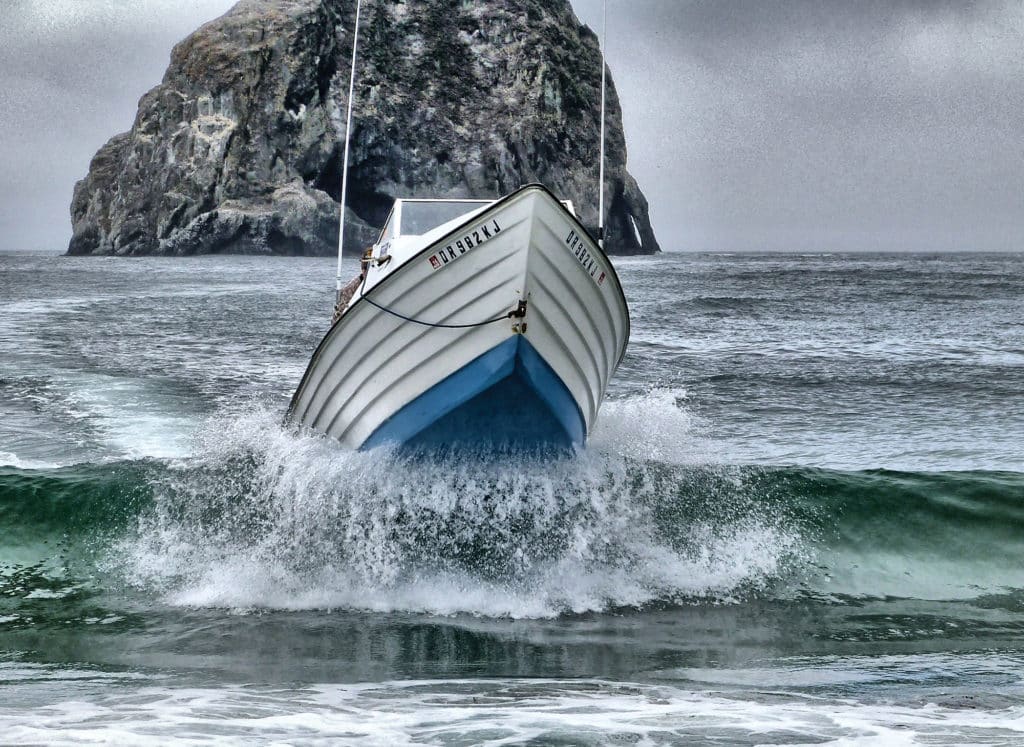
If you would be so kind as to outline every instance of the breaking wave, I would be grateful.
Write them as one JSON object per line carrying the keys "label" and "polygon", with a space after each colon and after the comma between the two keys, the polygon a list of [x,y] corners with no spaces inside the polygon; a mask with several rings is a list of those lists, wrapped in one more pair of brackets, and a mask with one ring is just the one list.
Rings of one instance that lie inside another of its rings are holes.
{"label": "breaking wave", "polygon": [[[528,454],[407,454],[384,451],[352,453],[325,439],[300,436],[279,428],[272,413],[259,412],[240,419],[213,422],[200,438],[199,458],[160,477],[154,484],[154,504],[115,553],[132,582],[158,591],[177,604],[232,607],[333,608],[536,617],[704,597],[727,598],[741,590],[763,588],[799,546],[799,533],[765,514],[729,477],[707,486],[717,498],[690,507],[688,520],[679,515],[692,474],[661,462],[641,462],[630,451],[635,440],[615,431],[597,435],[593,448],[572,457]],[[658,395],[647,399],[651,420],[678,433],[687,416]],[[633,422],[637,417],[611,418],[611,422]]]}
{"label": "breaking wave", "polygon": [[147,461],[46,470],[0,469],[0,513],[10,558],[0,558],[0,576],[57,536],[69,548],[63,557],[101,573],[102,583],[131,587],[175,605],[243,609],[329,608],[513,617],[543,617],[625,608],[730,601],[749,597],[809,595],[832,598],[896,595],[926,598],[972,597],[1014,588],[1004,559],[1024,553],[1024,479],[1016,473],[944,473],[844,472],[782,467],[741,467],[713,463],[711,446],[672,390],[609,403],[589,449],[575,456],[554,458],[524,453],[419,455],[382,451],[353,454],[331,441],[283,430],[277,413],[256,406],[243,416],[214,416],[198,434],[193,457],[175,462]]}

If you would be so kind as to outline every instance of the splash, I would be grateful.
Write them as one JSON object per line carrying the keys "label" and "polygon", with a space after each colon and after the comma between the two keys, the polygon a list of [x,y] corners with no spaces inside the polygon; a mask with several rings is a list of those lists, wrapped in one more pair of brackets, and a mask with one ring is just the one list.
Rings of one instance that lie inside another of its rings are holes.
{"label": "splash", "polygon": [[0,451],[0,467],[11,467],[23,470],[38,470],[55,469],[58,465],[54,463],[38,460],[19,458],[16,454],[5,451]]}
{"label": "splash", "polygon": [[590,441],[590,450],[604,455],[616,455],[633,460],[662,462],[678,465],[705,465],[720,462],[722,445],[703,437],[701,433],[704,423],[685,407],[690,395],[685,390],[677,388],[656,388],[645,394],[610,401],[605,404]]}
{"label": "splash", "polygon": [[800,548],[799,532],[754,500],[740,473],[725,467],[677,468],[676,464],[697,462],[704,446],[676,393],[661,391],[611,404],[589,449],[574,457],[554,458],[525,453],[447,455],[435,458],[377,450],[367,453],[349,453],[330,440],[297,434],[279,426],[277,413],[255,407],[242,417],[223,415],[211,419],[199,433],[194,457],[155,479],[153,508],[142,516],[135,531],[117,545],[110,561],[135,585],[161,593],[172,604],[237,608],[332,608],[517,617],[540,617],[704,599],[725,600],[770,585]]}

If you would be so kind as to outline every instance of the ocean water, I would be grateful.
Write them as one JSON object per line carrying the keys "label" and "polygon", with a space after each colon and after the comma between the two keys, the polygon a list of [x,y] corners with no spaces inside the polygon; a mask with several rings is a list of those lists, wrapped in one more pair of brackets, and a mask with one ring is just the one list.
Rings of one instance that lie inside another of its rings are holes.
{"label": "ocean water", "polygon": [[116,259],[0,254],[0,743],[240,743],[389,745],[808,744],[1024,744],[1024,255],[670,255],[616,261],[632,309],[633,337],[587,450],[572,458],[450,456],[430,462],[386,451],[358,454],[281,427],[284,408],[329,320],[333,270],[330,260],[268,258]]}

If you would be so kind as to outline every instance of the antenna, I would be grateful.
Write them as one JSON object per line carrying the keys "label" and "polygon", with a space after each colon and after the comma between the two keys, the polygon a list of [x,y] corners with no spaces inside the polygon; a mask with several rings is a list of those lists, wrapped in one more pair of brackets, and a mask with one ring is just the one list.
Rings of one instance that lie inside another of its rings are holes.
{"label": "antenna", "polygon": [[600,249],[604,249],[605,228],[604,219],[605,210],[604,203],[605,143],[606,75],[605,48],[607,41],[607,0],[603,1],[601,52],[601,105],[600,128],[600,154],[599,177],[599,221],[598,242]]}
{"label": "antenna", "polygon": [[350,139],[356,70],[361,0],[357,0],[355,17],[349,90],[347,106],[347,114],[342,172],[342,181],[340,203],[340,223],[336,280],[336,292],[339,300],[342,287],[342,258],[344,238],[346,197],[347,193],[348,169],[350,146]]}

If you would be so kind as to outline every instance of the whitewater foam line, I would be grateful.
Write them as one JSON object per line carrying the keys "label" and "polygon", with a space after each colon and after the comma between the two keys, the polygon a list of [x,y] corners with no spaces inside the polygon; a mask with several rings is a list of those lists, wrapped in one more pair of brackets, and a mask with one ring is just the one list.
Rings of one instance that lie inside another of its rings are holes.
{"label": "whitewater foam line", "polygon": [[358,745],[413,745],[455,742],[488,745],[574,741],[658,744],[704,741],[710,732],[727,742],[787,743],[812,739],[817,743],[909,745],[935,741],[946,743],[1012,743],[1024,738],[1024,707],[968,708],[933,704],[909,705],[775,693],[702,693],[670,686],[600,680],[423,680],[360,685],[318,685],[299,688],[240,686],[214,688],[162,686],[111,688],[107,682],[73,679],[78,696],[73,700],[54,698],[38,685],[21,684],[22,700],[32,700],[34,708],[0,707],[0,724],[6,739],[19,743],[75,744],[84,741],[167,744],[188,743],[234,744],[240,739],[274,742],[314,741]]}

